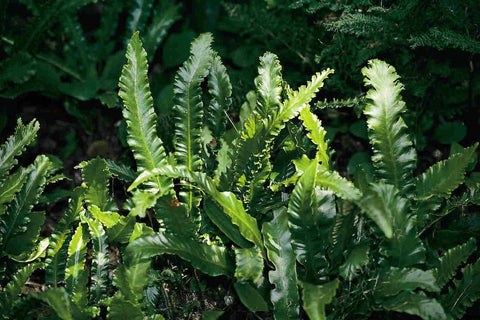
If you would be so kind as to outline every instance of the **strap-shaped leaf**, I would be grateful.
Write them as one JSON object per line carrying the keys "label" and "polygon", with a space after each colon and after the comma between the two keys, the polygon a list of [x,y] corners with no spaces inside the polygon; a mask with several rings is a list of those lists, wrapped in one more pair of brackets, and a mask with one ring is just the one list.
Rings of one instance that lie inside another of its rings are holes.
{"label": "strap-shaped leaf", "polygon": [[394,186],[381,183],[377,184],[372,184],[371,193],[367,194],[364,198],[360,199],[359,204],[361,208],[378,226],[383,232],[387,238],[392,238],[394,229],[394,221],[395,217],[399,217],[406,214],[405,209],[406,205],[405,201],[400,198]]}
{"label": "strap-shaped leaf", "polygon": [[30,144],[34,139],[39,128],[39,124],[37,120],[32,120],[28,125],[24,125],[20,119],[18,119],[17,126],[13,135],[9,137],[5,143],[0,146],[0,180],[8,173],[11,168],[17,164],[15,157],[19,155],[24,151],[26,146]]}
{"label": "strap-shaped leaf", "polygon": [[108,266],[109,262],[107,238],[104,228],[98,220],[84,217],[84,221],[88,223],[90,235],[93,243],[93,257],[91,275],[90,300],[97,302],[106,297],[106,293],[108,281]]}
{"label": "strap-shaped leaf", "polygon": [[126,57],[127,61],[123,68],[119,83],[120,90],[119,95],[125,106],[123,110],[123,115],[127,123],[128,143],[133,152],[134,157],[137,163],[137,171],[150,170],[160,166],[166,162],[166,154],[162,142],[157,135],[156,130],[156,116],[153,106],[153,99],[151,95],[147,74],[148,68],[145,49],[143,49],[138,32],[133,34],[127,49]]}
{"label": "strap-shaped leaf", "polygon": [[[333,222],[333,216],[335,212],[335,206],[330,205],[327,210],[323,210],[319,213],[319,200],[322,202],[328,202],[328,196],[324,195],[323,199],[318,199],[315,188],[316,182],[316,173],[318,165],[317,160],[312,160],[310,164],[298,181],[291,195],[288,206],[289,228],[292,235],[292,246],[296,255],[297,261],[305,267],[305,273],[304,277],[309,281],[314,281],[318,279],[319,273],[325,271],[328,265],[325,255],[329,231],[328,224]],[[330,220],[321,214],[322,213],[331,214]]]}
{"label": "strap-shaped leaf", "polygon": [[22,289],[25,283],[30,277],[34,271],[42,266],[40,263],[31,263],[33,264],[28,264],[14,274],[11,281],[0,291],[0,311],[3,317],[8,318],[10,313],[13,308],[20,300],[19,298],[22,293]]}
{"label": "strap-shaped leaf", "polygon": [[88,271],[84,268],[86,260],[87,246],[89,239],[86,229],[81,223],[79,223],[68,246],[68,254],[67,263],[65,271],[66,290],[71,296],[73,301],[80,306],[87,306],[87,291]]}
{"label": "strap-shaped leaf", "polygon": [[324,169],[321,165],[317,170],[317,176],[316,180],[317,186],[325,188],[332,191],[339,197],[343,199],[352,201],[357,200],[362,196],[361,192],[349,181],[343,177],[337,172]]}
{"label": "strap-shaped leaf", "polygon": [[150,260],[146,262],[142,262],[136,263],[127,267],[123,264],[118,266],[115,272],[114,284],[120,291],[125,298],[127,300],[133,303],[135,303],[143,297],[143,292],[144,286],[146,286],[148,282],[148,272],[151,268]]}
{"label": "strap-shaped leaf", "polygon": [[326,320],[325,306],[330,303],[331,303],[334,298],[340,282],[337,278],[335,280],[319,285],[315,285],[305,282],[300,282],[302,290],[302,294],[303,306],[307,314],[311,320]]}
{"label": "strap-shaped leaf", "polygon": [[446,197],[464,181],[465,174],[467,166],[472,162],[475,151],[478,145],[478,142],[472,146],[464,149],[462,151],[451,156],[447,159],[439,162],[427,169],[428,170],[416,179],[416,196],[418,199],[425,200],[435,196]]}
{"label": "strap-shaped leaf", "polygon": [[107,165],[108,169],[111,174],[119,179],[129,183],[133,182],[136,179],[137,175],[130,167],[122,163],[114,161],[110,159],[104,159],[104,160]]}
{"label": "strap-shaped leaf", "polygon": [[203,108],[201,84],[208,74],[212,59],[212,51],[210,47],[212,42],[212,35],[207,33],[201,35],[193,41],[190,52],[191,56],[182,66],[176,74],[174,82],[175,105],[174,106],[176,126],[175,131],[175,155],[179,164],[184,165],[190,171],[197,171],[201,166],[201,161],[200,156],[201,144],[200,134],[202,127]]}
{"label": "strap-shaped leaf", "polygon": [[[200,171],[202,167],[202,161],[200,156],[201,148],[201,133],[203,125],[203,108],[201,83],[208,74],[210,68],[213,55],[212,51],[210,47],[213,40],[211,34],[207,33],[201,35],[191,43],[190,58],[184,63],[175,76],[174,85],[175,103],[174,107],[175,123],[175,137],[174,142],[176,161],[181,165],[185,166],[188,171]],[[189,214],[199,203],[200,199],[191,185],[187,185],[185,189],[180,192],[180,201],[186,204]]]}
{"label": "strap-shaped leaf", "polygon": [[100,210],[105,211],[110,210],[115,208],[115,204],[109,193],[109,184],[110,174],[106,162],[100,158],[96,158],[87,162],[83,162],[77,167],[81,168],[83,182],[86,187],[84,198],[88,204],[97,206]]}
{"label": "strap-shaped leaf", "polygon": [[406,131],[407,127],[401,116],[405,109],[405,104],[401,99],[400,93],[403,89],[403,85],[398,81],[399,77],[393,67],[382,61],[376,60],[371,60],[368,67],[363,68],[362,72],[365,77],[365,85],[374,87],[367,94],[367,98],[371,100],[364,111],[367,118],[370,142],[373,148],[373,155],[372,159],[380,178],[385,182],[393,185],[404,194],[409,194],[413,181],[413,171],[416,165],[416,153],[411,140]]}
{"label": "strap-shaped leaf", "polygon": [[381,305],[383,309],[388,310],[407,313],[412,315],[416,315],[420,317],[424,320],[448,320],[447,316],[441,304],[436,299],[428,297],[422,292],[416,293],[417,292],[403,292],[396,296],[388,299],[382,300]]}
{"label": "strap-shaped leaf", "polygon": [[225,67],[222,62],[219,56],[215,55],[212,61],[208,79],[209,92],[212,98],[206,109],[205,121],[211,131],[214,138],[219,139],[225,131],[226,121],[226,117],[225,115],[232,102],[231,96],[232,92],[232,86]]}
{"label": "strap-shaped leaf", "polygon": [[41,300],[51,306],[61,320],[71,320],[81,318],[79,314],[76,314],[74,318],[70,301],[67,293],[63,287],[53,288],[39,294],[35,295],[35,298]]}
{"label": "strap-shaped leaf", "polygon": [[467,242],[450,249],[440,258],[440,262],[438,267],[434,269],[434,273],[438,286],[441,288],[455,275],[459,266],[466,261],[471,254],[475,251],[476,247],[476,242],[474,238],[470,238]]}
{"label": "strap-shaped leaf", "polygon": [[226,249],[215,245],[208,245],[204,243],[200,243],[188,238],[183,238],[176,235],[165,233],[157,233],[157,234],[140,238],[130,243],[127,247],[127,265],[132,265],[144,261],[156,255],[169,254],[174,254],[185,260],[190,262],[194,267],[207,274],[212,276],[225,275],[232,275],[233,273],[231,262],[228,259]]}
{"label": "strap-shaped leaf", "polygon": [[16,194],[12,204],[8,209],[6,218],[0,221],[0,233],[3,237],[3,241],[0,248],[0,255],[4,252],[16,256],[24,253],[28,254],[37,238],[39,233],[39,227],[43,224],[44,214],[34,213],[29,212],[37,202],[44,188],[49,167],[51,166],[50,160],[45,156],[38,156],[30,167],[30,172],[26,182],[19,193]]}
{"label": "strap-shaped leaf", "polygon": [[274,217],[272,221],[263,224],[262,232],[264,236],[268,257],[274,266],[274,270],[269,271],[269,281],[274,287],[271,292],[270,296],[273,307],[273,313],[276,320],[299,319],[299,297],[297,287],[296,258],[291,243],[292,241],[290,232],[288,228],[288,216],[286,208],[282,208],[274,212]]}
{"label": "strap-shaped leaf", "polygon": [[258,96],[258,101],[256,110],[262,118],[266,118],[278,109],[278,107],[281,103],[280,98],[282,90],[282,83],[283,81],[281,73],[281,65],[276,55],[268,52],[260,57],[260,65],[258,69],[258,76],[255,80]]}
{"label": "strap-shaped leaf", "polygon": [[179,13],[180,4],[168,3],[168,1],[164,1],[169,4],[167,8],[162,4],[153,11],[153,15],[151,24],[147,28],[145,37],[144,38],[144,43],[145,49],[148,55],[148,59],[151,63],[151,61],[155,55],[155,52],[158,48],[161,43],[167,35],[169,30],[177,20],[181,18],[181,16]]}
{"label": "strap-shaped leaf", "polygon": [[453,286],[449,288],[448,293],[442,297],[442,304],[446,313],[450,315],[454,319],[461,319],[466,312],[466,309],[472,306],[480,297],[480,259],[473,264],[469,264],[461,270],[462,275],[463,277],[459,280],[453,280]]}
{"label": "strap-shaped leaf", "polygon": [[432,270],[422,271],[424,270],[413,268],[399,268],[391,267],[390,269],[380,274],[379,280],[375,289],[375,293],[379,293],[385,296],[392,296],[396,295],[402,291],[412,291],[418,288],[431,292],[439,292],[440,290],[437,284]]}
{"label": "strap-shaped leaf", "polygon": [[46,272],[46,283],[56,286],[59,281],[63,281],[65,277],[66,262],[68,250],[68,239],[72,232],[72,224],[79,219],[80,212],[84,210],[82,204],[82,189],[76,188],[72,194],[72,196],[69,201],[67,209],[55,228],[55,230],[52,234],[50,244],[48,248],[46,263],[47,263]]}
{"label": "strap-shaped leaf", "polygon": [[[5,179],[2,183],[0,190],[0,207],[8,203],[14,199],[15,195],[19,192],[26,181],[28,175],[32,168],[31,167],[27,168],[19,168],[16,172]],[[0,210],[0,215],[4,214]]]}
{"label": "strap-shaped leaf", "polygon": [[304,126],[308,131],[307,135],[310,139],[316,146],[317,150],[316,158],[321,162],[322,167],[328,170],[329,168],[329,163],[328,146],[325,140],[326,131],[322,126],[321,122],[316,115],[311,112],[309,106],[306,106],[300,113],[299,117],[302,121]]}
{"label": "strap-shaped leaf", "polygon": [[356,276],[356,272],[369,263],[369,255],[368,257],[369,250],[369,245],[359,245],[351,249],[346,258],[345,262],[340,266],[339,270],[342,277],[350,281]]}
{"label": "strap-shaped leaf", "polygon": [[239,281],[234,283],[234,287],[237,294],[239,298],[243,305],[253,312],[264,311],[268,311],[269,307],[263,296],[255,286],[247,282],[243,282]]}
{"label": "strap-shaped leaf", "polygon": [[158,200],[155,209],[155,215],[157,219],[164,222],[166,230],[171,233],[187,238],[194,237],[197,227],[193,222],[189,219],[187,211],[186,206],[182,204],[175,198],[164,197]]}
{"label": "strap-shaped leaf", "polygon": [[236,261],[235,277],[245,282],[249,280],[256,284],[263,274],[264,261],[262,257],[260,248],[255,246],[247,249],[234,249],[235,253]]}
{"label": "strap-shaped leaf", "polygon": [[108,310],[107,320],[141,320],[145,319],[144,313],[142,311],[140,305],[132,302],[126,299],[120,295],[115,295],[111,300],[109,305]]}

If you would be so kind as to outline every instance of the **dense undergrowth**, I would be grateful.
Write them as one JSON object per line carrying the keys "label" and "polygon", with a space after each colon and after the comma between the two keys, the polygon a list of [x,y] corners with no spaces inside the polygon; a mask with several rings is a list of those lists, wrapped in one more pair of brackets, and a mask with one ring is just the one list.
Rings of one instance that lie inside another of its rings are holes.
{"label": "dense undergrowth", "polygon": [[[24,125],[13,108],[2,108],[0,127],[4,141],[0,149],[0,315],[6,319],[396,319],[469,319],[480,315],[477,301],[480,297],[479,207],[478,138],[472,135],[478,101],[478,75],[474,73],[479,46],[476,4],[444,0],[438,8],[414,2],[334,1],[247,1],[242,3],[211,1],[137,1],[127,4],[115,1],[4,1],[0,6],[2,34],[0,93],[7,105],[18,106],[34,96],[53,105],[68,121],[40,127],[35,115],[42,122],[53,113],[34,106]],[[414,24],[401,24],[408,15],[419,17]],[[96,27],[86,24],[89,15],[99,18]],[[467,68],[452,58],[465,55]],[[236,31],[250,36],[235,39]],[[425,32],[424,25],[429,23],[436,25]],[[458,21],[450,18],[446,13],[457,14]],[[46,148],[48,138],[55,147]]]}

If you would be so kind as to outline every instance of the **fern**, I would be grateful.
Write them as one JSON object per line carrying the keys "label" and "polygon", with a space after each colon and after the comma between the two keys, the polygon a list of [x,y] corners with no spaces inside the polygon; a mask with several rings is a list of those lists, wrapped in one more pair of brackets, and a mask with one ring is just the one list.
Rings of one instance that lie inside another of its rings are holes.
{"label": "fern", "polygon": [[137,162],[137,171],[150,170],[159,167],[166,163],[166,154],[162,142],[156,134],[156,115],[153,108],[153,100],[151,96],[147,74],[147,64],[146,53],[142,45],[137,31],[132,37],[127,49],[127,63],[123,68],[119,84],[120,89],[119,94],[123,101],[125,106],[123,113],[127,123],[127,127],[128,137],[127,141],[133,152]]}
{"label": "fern", "polygon": [[272,112],[276,112],[281,102],[280,99],[282,91],[282,84],[281,67],[279,62],[277,56],[271,53],[265,53],[260,59],[260,66],[258,69],[258,76],[255,80],[255,83],[259,97],[256,112],[263,118],[267,118]]}
{"label": "fern", "polygon": [[461,264],[465,262],[475,249],[476,241],[472,238],[467,242],[463,244],[450,249],[440,258],[439,266],[435,269],[434,273],[438,286],[442,287],[447,284],[450,280],[456,273],[457,269]]}
{"label": "fern", "polygon": [[397,81],[399,77],[394,68],[381,61],[375,60],[369,61],[369,67],[362,69],[362,73],[366,76],[365,85],[371,85],[374,89],[367,92],[367,98],[371,100],[364,112],[367,116],[367,120],[370,142],[373,148],[373,155],[372,160],[377,169],[377,173],[383,181],[393,185],[404,194],[409,194],[413,186],[412,173],[416,163],[416,154],[411,141],[406,132],[406,126],[403,120],[400,116],[405,110],[405,104],[400,97],[400,93],[403,89],[403,85]]}
{"label": "fern", "polygon": [[442,297],[442,304],[446,312],[450,317],[452,319],[461,319],[465,313],[467,308],[471,307],[480,297],[480,260],[478,260],[473,264],[469,264],[461,270],[462,276],[461,280],[453,280],[453,287],[449,288],[448,293]]}
{"label": "fern", "polygon": [[26,146],[30,144],[34,139],[39,128],[39,124],[35,119],[27,125],[23,125],[21,119],[18,119],[15,134],[8,138],[6,142],[0,147],[0,179],[3,179],[10,169],[18,163],[15,157],[19,155],[24,151]]}

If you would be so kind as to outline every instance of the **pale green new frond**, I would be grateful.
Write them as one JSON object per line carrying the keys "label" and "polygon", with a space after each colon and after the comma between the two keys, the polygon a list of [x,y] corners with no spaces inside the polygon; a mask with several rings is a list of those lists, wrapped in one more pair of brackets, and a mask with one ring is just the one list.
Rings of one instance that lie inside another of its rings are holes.
{"label": "pale green new frond", "polygon": [[166,162],[166,154],[162,142],[157,135],[156,130],[156,116],[153,106],[153,99],[151,95],[147,74],[148,68],[145,49],[144,51],[137,31],[132,37],[127,49],[126,57],[127,61],[123,68],[119,83],[120,90],[119,95],[124,104],[123,115],[126,120],[128,136],[127,141],[132,151],[137,164],[137,171],[150,170],[160,166]]}
{"label": "pale green new frond", "polygon": [[[26,168],[21,167],[17,171],[6,178],[2,183],[0,190],[0,207],[4,204],[8,203],[14,199],[15,195],[19,192],[26,181],[28,175],[32,168]],[[0,216],[2,213],[0,210]]]}
{"label": "pale green new frond", "polygon": [[262,118],[266,118],[271,115],[272,112],[276,112],[281,102],[280,98],[282,90],[282,85],[283,79],[282,79],[280,62],[275,54],[267,52],[262,56],[260,58],[260,65],[258,69],[258,76],[255,80],[258,95],[258,99],[256,111],[259,113]]}
{"label": "pale green new frond", "polygon": [[448,159],[441,161],[428,168],[427,171],[420,176],[416,178],[416,197],[421,200],[425,200],[435,196],[448,197],[452,191],[458,187],[464,180],[467,166],[473,161],[473,156],[478,145],[478,142],[472,146],[464,149],[460,152],[450,156]]}
{"label": "pale green new frond", "polygon": [[362,72],[365,77],[365,85],[374,87],[368,91],[367,96],[370,102],[364,111],[367,118],[370,142],[373,148],[373,155],[372,159],[380,178],[385,182],[393,185],[404,194],[408,194],[413,186],[413,171],[416,165],[416,153],[411,140],[406,131],[407,127],[401,115],[405,110],[405,104],[401,99],[400,93],[403,89],[403,85],[398,81],[399,77],[393,67],[382,61],[376,60],[371,60],[368,67],[363,68]]}
{"label": "pale green new frond", "polygon": [[321,162],[322,167],[328,170],[329,168],[329,163],[328,146],[325,139],[326,132],[317,116],[310,111],[310,107],[307,107],[301,110],[299,118],[303,121],[304,126],[308,131],[307,135],[310,139],[316,146],[317,152],[316,158]]}
{"label": "pale green new frond", "polygon": [[285,122],[290,120],[296,116],[313,99],[318,91],[323,85],[325,80],[329,75],[335,72],[331,69],[327,69],[320,73],[316,73],[307,84],[300,87],[295,91],[287,93],[288,97],[281,107],[277,115],[273,119],[269,128],[270,135],[275,136],[283,129]]}
{"label": "pale green new frond", "polygon": [[3,179],[10,169],[18,163],[15,157],[19,155],[24,151],[26,146],[30,144],[34,139],[39,128],[39,123],[35,120],[31,121],[28,125],[24,125],[20,119],[18,119],[16,129],[14,135],[10,136],[4,144],[0,146],[0,179]]}
{"label": "pale green new frond", "polygon": [[245,282],[250,280],[256,284],[263,274],[264,265],[264,261],[261,254],[261,250],[256,245],[251,248],[241,249],[234,248],[236,260],[235,277],[241,281]]}
{"label": "pale green new frond", "polygon": [[456,273],[459,266],[466,261],[471,254],[475,251],[476,247],[476,242],[474,238],[472,238],[463,244],[462,244],[450,249],[440,258],[440,262],[438,267],[434,269],[434,274],[436,278],[437,283],[439,287],[443,287]]}

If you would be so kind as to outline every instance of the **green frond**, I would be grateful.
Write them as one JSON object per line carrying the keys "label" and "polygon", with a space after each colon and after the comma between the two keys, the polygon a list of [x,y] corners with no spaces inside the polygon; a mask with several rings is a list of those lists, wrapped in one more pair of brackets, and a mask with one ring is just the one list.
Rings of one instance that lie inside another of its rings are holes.
{"label": "green frond", "polygon": [[35,212],[31,212],[33,206],[37,203],[45,185],[48,171],[51,164],[50,160],[45,156],[38,156],[29,168],[30,172],[26,181],[19,193],[17,193],[11,205],[7,210],[5,219],[0,220],[0,234],[3,239],[0,249],[10,255],[15,256],[29,252],[32,248],[38,236],[45,217],[44,213]]}
{"label": "green frond", "polygon": [[307,135],[310,139],[315,145],[317,149],[316,157],[321,163],[322,167],[328,170],[330,164],[328,152],[328,146],[325,140],[326,131],[322,126],[321,122],[316,115],[311,112],[309,106],[306,106],[300,113],[299,117],[302,121],[304,126],[308,131]]}
{"label": "green frond", "polygon": [[282,83],[283,81],[281,73],[281,66],[277,56],[275,54],[267,52],[262,56],[260,58],[260,65],[258,69],[258,76],[255,80],[255,85],[257,89],[258,97],[256,111],[262,118],[266,118],[274,112],[276,112],[281,102]]}
{"label": "green frond", "polygon": [[364,112],[367,117],[367,121],[369,132],[370,143],[373,148],[373,163],[377,169],[378,176],[385,182],[393,185],[404,194],[409,194],[410,190],[413,186],[413,171],[416,165],[416,153],[411,140],[406,132],[407,128],[405,123],[401,116],[405,109],[405,104],[401,99],[400,94],[403,89],[403,85],[398,81],[399,77],[393,67],[379,60],[371,60],[368,67],[363,68],[362,72],[365,77],[365,85],[374,87],[368,91],[367,96],[370,101]]}
{"label": "green frond", "polygon": [[[207,76],[212,62],[213,54],[211,48],[211,44],[213,40],[211,34],[207,33],[201,35],[191,43],[190,57],[177,72],[174,82],[174,95],[175,134],[174,143],[176,160],[179,165],[184,165],[188,171],[202,171],[201,146],[201,133],[203,126],[203,112],[202,91],[201,84]],[[189,214],[194,211],[200,200],[192,186],[187,186],[180,194],[180,201],[186,203]]]}
{"label": "green frond", "polygon": [[[22,168],[18,168],[16,172],[10,175],[2,182],[2,186],[0,188],[0,208],[5,204],[7,204],[13,200],[15,196],[21,189],[25,183],[30,172],[33,167],[26,168],[20,167]],[[3,214],[3,210],[0,209],[0,215]]]}
{"label": "green frond", "polygon": [[3,179],[8,172],[18,163],[15,157],[19,156],[25,149],[34,139],[39,128],[39,124],[37,120],[32,120],[28,125],[24,125],[20,119],[18,119],[17,126],[13,135],[9,137],[5,143],[0,146],[0,179]]}
{"label": "green frond", "polygon": [[423,33],[415,35],[411,35],[408,40],[410,43],[412,48],[423,47],[432,47],[440,50],[449,49],[457,49],[474,54],[480,53],[480,41],[476,40],[470,36],[461,34],[451,30],[445,29],[441,30],[441,29],[434,27]]}
{"label": "green frond", "polygon": [[275,320],[299,319],[299,296],[297,286],[296,260],[292,245],[292,240],[290,232],[288,228],[288,216],[286,208],[282,208],[274,212],[274,217],[272,221],[263,224],[262,232],[264,237],[269,260],[273,265],[275,269],[268,272],[269,281],[275,287],[271,290],[270,297],[273,306],[273,312]]}
{"label": "green frond", "polygon": [[264,262],[260,248],[253,246],[255,247],[244,249],[238,248],[234,248],[236,260],[235,277],[241,281],[245,282],[250,281],[255,284],[259,281],[263,274]]}
{"label": "green frond", "polygon": [[303,307],[305,311],[311,320],[326,320],[325,306],[331,303],[336,294],[336,292],[340,284],[340,280],[336,279],[334,280],[320,285],[316,285],[305,282],[299,282],[302,289],[302,293]]}
{"label": "green frond", "polygon": [[211,44],[213,40],[211,34],[202,34],[196,39],[192,43],[190,52],[191,56],[183,65],[176,74],[174,82],[175,103],[174,107],[176,124],[175,133],[175,154],[178,164],[186,166],[187,170],[192,171],[200,170],[201,165],[200,152],[201,148],[200,143],[200,133],[202,126],[203,108],[201,83],[208,74],[212,59],[212,55]]}
{"label": "green frond", "polygon": [[128,183],[132,182],[136,179],[137,175],[130,167],[119,162],[114,161],[110,159],[104,159],[104,160],[107,165],[108,169],[111,174],[119,179]]}
{"label": "green frond", "polygon": [[87,306],[87,286],[89,271],[85,268],[87,249],[87,244],[89,240],[88,234],[85,226],[81,223],[79,223],[68,245],[66,269],[65,270],[65,276],[66,290],[71,296],[74,303],[80,306]]}
{"label": "green frond", "polygon": [[[325,256],[326,248],[328,244],[328,236],[330,232],[329,225],[333,224],[333,217],[335,214],[335,209],[332,194],[317,194],[315,189],[318,164],[314,159],[297,182],[289,200],[288,207],[288,211],[289,227],[291,234],[292,245],[298,262],[305,268],[305,273],[302,277],[304,281],[315,282],[319,277],[328,267],[328,262]],[[321,205],[323,210],[318,210]]]}
{"label": "green frond", "polygon": [[123,67],[119,83],[119,95],[124,104],[123,115],[126,120],[128,137],[127,141],[132,151],[137,164],[137,171],[151,170],[166,163],[166,154],[162,142],[157,135],[156,130],[156,116],[153,106],[153,99],[151,95],[147,74],[148,68],[145,49],[143,49],[138,33],[134,33],[127,48],[127,62]]}
{"label": "green frond", "polygon": [[93,254],[91,274],[90,301],[98,302],[107,296],[107,286],[109,282],[108,271],[109,260],[107,238],[104,228],[99,221],[91,218],[84,217],[88,225],[90,234],[93,244]]}
{"label": "green frond", "polygon": [[116,206],[113,200],[109,194],[109,180],[111,175],[108,169],[106,162],[100,158],[95,158],[87,162],[83,162],[76,167],[81,167],[81,171],[83,180],[83,185],[86,186],[84,198],[87,204],[97,206],[104,211],[114,209]]}
{"label": "green frond", "polygon": [[450,280],[456,273],[459,266],[463,263],[465,263],[468,258],[476,249],[476,242],[474,238],[470,238],[467,242],[450,249],[439,259],[439,263],[438,267],[434,269],[434,273],[438,286],[442,287],[447,284]]}
{"label": "green frond", "polygon": [[389,310],[418,316],[425,320],[448,320],[447,315],[442,306],[436,299],[429,297],[424,292],[407,292],[409,291],[398,294],[398,295],[381,301],[381,307],[385,310]]}
{"label": "green frond", "polygon": [[232,94],[232,87],[228,73],[219,56],[215,55],[212,60],[208,80],[209,92],[212,98],[206,108],[206,112],[205,121],[212,134],[215,139],[220,140],[220,139],[225,131],[226,125],[226,114],[232,102],[231,96]]}
{"label": "green frond", "polygon": [[[143,33],[145,34],[144,39],[144,46],[150,63],[155,55],[155,51],[159,48],[160,45],[167,35],[169,30],[174,24],[177,21],[182,17],[179,12],[180,4],[175,4],[173,1],[162,1],[162,4],[157,6],[153,11],[152,21]],[[165,6],[164,2],[167,4]],[[137,28],[136,30],[141,30]]]}
{"label": "green frond", "polygon": [[114,284],[120,291],[127,301],[136,302],[143,297],[143,289],[147,284],[149,279],[148,274],[151,267],[150,261],[132,265],[127,268],[126,265],[122,264],[117,267],[115,271]]}
{"label": "green frond", "polygon": [[43,265],[39,263],[26,264],[22,269],[17,271],[13,276],[11,281],[0,291],[0,312],[4,318],[8,318],[11,311],[15,304],[19,302],[19,298],[22,293],[22,289],[25,283],[29,279],[31,275],[35,270],[40,268]]}
{"label": "green frond", "polygon": [[59,287],[57,288],[51,288],[48,290],[35,295],[34,297],[44,302],[50,306],[56,313],[59,318],[63,320],[83,319],[80,314],[76,313],[74,317],[73,312],[69,297],[67,293],[63,287]]}
{"label": "green frond", "polygon": [[360,191],[349,181],[345,178],[341,176],[338,172],[334,171],[327,170],[320,166],[317,171],[317,186],[328,189],[336,194],[339,197],[346,200],[358,200],[362,195]]}
{"label": "green frond", "polygon": [[[165,224],[166,231],[171,233],[176,234],[182,237],[189,238],[194,236],[197,229],[197,227],[189,218],[186,206],[180,203],[177,199],[173,198],[165,197],[161,197],[157,202],[154,208],[156,218],[161,221]],[[206,201],[203,205],[206,207]]]}
{"label": "green frond", "polygon": [[467,167],[473,160],[474,155],[478,145],[478,142],[472,146],[464,149],[460,152],[452,155],[447,159],[439,162],[427,169],[427,171],[420,176],[416,178],[416,198],[420,200],[426,200],[432,197],[448,197],[453,190],[463,183]]}
{"label": "green frond", "polygon": [[375,288],[375,292],[385,296],[394,296],[398,294],[402,291],[412,291],[418,288],[431,292],[440,292],[440,289],[436,282],[434,274],[432,270],[422,271],[424,270],[413,268],[399,268],[391,267],[379,275],[378,283]]}
{"label": "green frond", "polygon": [[471,307],[480,297],[480,259],[473,264],[469,264],[461,270],[462,278],[458,280],[456,278],[453,282],[453,286],[449,288],[448,293],[442,296],[442,304],[446,312],[450,317],[452,319],[461,319],[466,312],[467,308]]}
{"label": "green frond", "polygon": [[226,248],[197,242],[188,238],[183,238],[176,235],[165,233],[156,233],[155,235],[142,237],[132,242],[127,246],[126,253],[127,266],[133,265],[137,263],[145,261],[154,256],[166,254],[174,254],[185,260],[190,262],[192,266],[207,274],[212,276],[225,275],[233,275],[233,267],[227,256]]}
{"label": "green frond", "polygon": [[126,33],[127,37],[128,37],[138,31],[139,32],[144,33],[146,24],[149,18],[154,4],[154,0],[135,0],[134,2],[133,11],[132,9],[126,23]]}
{"label": "green frond", "polygon": [[125,299],[122,295],[116,294],[111,299],[108,308],[107,320],[118,320],[122,319],[127,320],[140,320],[147,319],[142,311],[140,306],[138,303],[134,303],[130,301]]}
{"label": "green frond", "polygon": [[79,220],[79,215],[83,210],[83,204],[82,189],[76,187],[69,201],[68,206],[64,214],[56,226],[55,230],[52,234],[50,244],[47,251],[46,268],[46,283],[56,286],[59,281],[63,281],[65,277],[66,262],[67,258],[69,239],[70,236],[71,238],[73,223]]}

